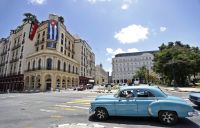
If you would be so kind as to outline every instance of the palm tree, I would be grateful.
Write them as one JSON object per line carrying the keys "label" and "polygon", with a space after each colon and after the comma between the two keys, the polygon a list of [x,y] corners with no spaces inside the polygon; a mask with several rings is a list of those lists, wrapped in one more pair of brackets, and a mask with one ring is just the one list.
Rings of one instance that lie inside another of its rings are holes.
{"label": "palm tree", "polygon": [[64,19],[61,15],[59,18],[59,20],[63,25],[64,23]]}
{"label": "palm tree", "polygon": [[24,13],[25,18],[23,20],[24,23],[31,21],[32,22],[39,23],[39,21],[38,21],[36,16],[31,13]]}

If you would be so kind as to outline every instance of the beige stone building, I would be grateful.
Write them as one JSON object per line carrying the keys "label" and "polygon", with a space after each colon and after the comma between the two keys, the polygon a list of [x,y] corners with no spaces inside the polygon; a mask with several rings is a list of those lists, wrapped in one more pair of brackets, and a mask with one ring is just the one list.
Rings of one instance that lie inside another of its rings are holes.
{"label": "beige stone building", "polygon": [[28,20],[16,29],[11,31],[10,37],[0,40],[0,91],[5,93],[8,89],[11,91],[39,90],[42,91],[50,90],[63,89],[76,87],[83,81],[79,81],[79,75],[88,78],[88,80],[94,80],[94,74],[95,56],[87,42],[81,39],[78,39],[71,35],[64,24],[64,19],[60,16],[50,14],[48,20],[38,23]]}
{"label": "beige stone building", "polygon": [[94,84],[95,72],[95,56],[93,52],[92,53],[92,49],[86,41],[81,39],[78,37],[76,37],[75,44],[75,50],[77,54],[75,54],[75,58],[78,62],[80,66],[79,75],[79,82],[80,80],[79,84],[81,85],[85,85],[89,83]]}
{"label": "beige stone building", "polygon": [[67,30],[64,24],[60,21],[59,22],[59,17],[55,15],[50,15],[48,20],[41,23],[37,31],[35,43],[35,52],[27,57],[26,66],[27,64],[25,75],[24,73],[26,89],[38,89],[43,91],[48,90],[63,89],[70,88],[78,86],[79,78],[78,72],[79,68],[79,66],[78,62],[74,59],[75,53],[75,49],[74,38]]}
{"label": "beige stone building", "polygon": [[26,59],[27,55],[34,52],[34,48],[33,50],[34,44],[34,40],[29,40],[29,33],[31,25],[31,23],[29,22],[27,22],[18,27],[14,30],[11,30],[10,35],[9,37],[5,39],[1,39],[0,52],[0,92],[4,92],[8,90],[13,91],[19,90],[17,91],[23,91],[24,87],[24,81],[23,83],[24,78],[24,74],[23,76],[26,66]]}
{"label": "beige stone building", "polygon": [[107,84],[108,82],[109,72],[106,72],[103,68],[102,64],[98,65],[96,65],[95,70],[95,84]]}

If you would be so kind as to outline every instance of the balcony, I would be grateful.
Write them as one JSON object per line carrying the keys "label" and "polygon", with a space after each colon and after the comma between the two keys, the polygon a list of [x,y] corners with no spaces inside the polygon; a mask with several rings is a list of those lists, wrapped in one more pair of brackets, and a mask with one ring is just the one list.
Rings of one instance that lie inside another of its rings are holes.
{"label": "balcony", "polygon": [[16,45],[11,49],[14,50],[20,47],[21,45],[22,44],[18,44]]}
{"label": "balcony", "polygon": [[19,59],[20,58],[15,58],[11,60],[10,59],[10,63],[13,63],[18,61]]}
{"label": "balcony", "polygon": [[40,45],[38,44],[42,44],[46,41],[42,40],[38,40],[35,42],[35,46]]}

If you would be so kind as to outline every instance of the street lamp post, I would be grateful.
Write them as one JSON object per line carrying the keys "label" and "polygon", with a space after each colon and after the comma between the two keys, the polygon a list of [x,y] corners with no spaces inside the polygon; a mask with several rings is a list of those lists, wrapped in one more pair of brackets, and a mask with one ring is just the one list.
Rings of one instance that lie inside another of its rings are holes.
{"label": "street lamp post", "polygon": [[176,87],[176,81],[175,74],[175,70],[174,66],[175,62],[176,61],[172,60],[172,71],[173,77],[174,83],[173,81],[173,86]]}

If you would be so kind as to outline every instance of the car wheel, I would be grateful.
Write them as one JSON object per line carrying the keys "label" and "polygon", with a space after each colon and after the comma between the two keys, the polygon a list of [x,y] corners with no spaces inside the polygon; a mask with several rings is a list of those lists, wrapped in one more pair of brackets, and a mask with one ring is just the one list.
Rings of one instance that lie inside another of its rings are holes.
{"label": "car wheel", "polygon": [[178,120],[178,116],[177,116],[176,112],[170,111],[160,111],[159,114],[159,118],[162,123],[167,125],[171,125],[175,124]]}
{"label": "car wheel", "polygon": [[108,117],[109,116],[107,110],[104,108],[97,108],[95,111],[95,117],[99,120],[106,120]]}

